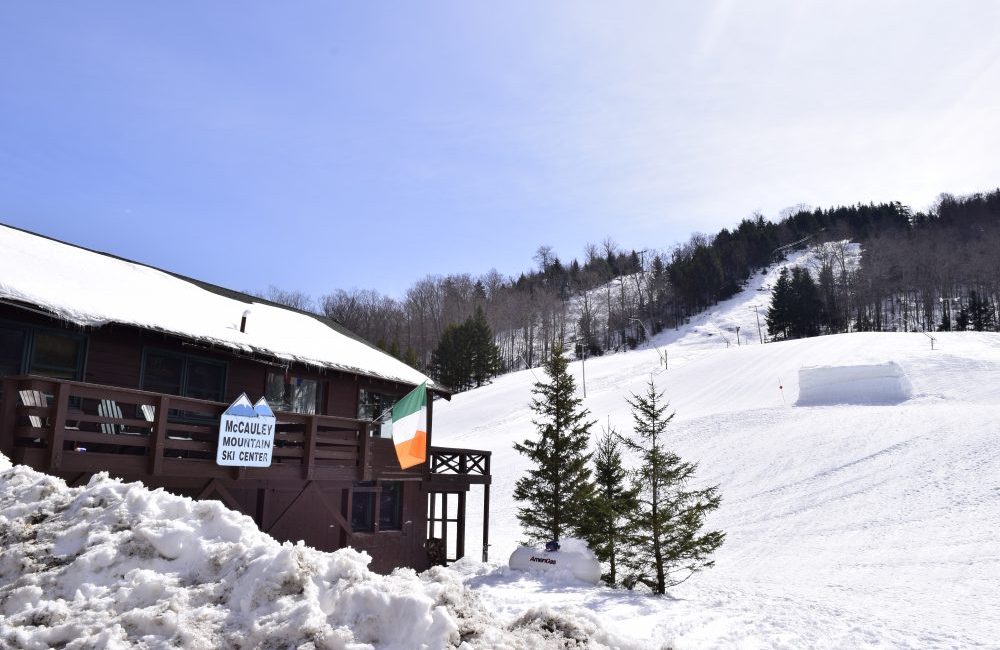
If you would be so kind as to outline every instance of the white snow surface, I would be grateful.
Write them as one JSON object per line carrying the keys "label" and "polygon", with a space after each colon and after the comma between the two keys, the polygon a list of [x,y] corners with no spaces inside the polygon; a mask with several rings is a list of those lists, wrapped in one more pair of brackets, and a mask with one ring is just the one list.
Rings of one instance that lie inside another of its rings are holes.
{"label": "white snow surface", "polygon": [[[713,568],[698,574],[663,598],[577,584],[554,584],[537,575],[517,572],[502,566],[522,538],[511,496],[515,482],[529,466],[511,443],[536,435],[529,404],[533,382],[545,376],[539,368],[500,377],[492,384],[435,404],[435,444],[493,450],[489,552],[494,568],[471,562],[458,565],[482,598],[509,620],[542,603],[552,608],[581,607],[596,611],[609,629],[648,647],[699,648],[928,648],[1000,647],[1000,352],[1000,333],[941,333],[933,351],[926,336],[913,333],[860,333],[759,345],[751,305],[768,303],[763,287],[777,277],[777,267],[756,277],[744,292],[677,331],[663,332],[649,349],[586,360],[586,405],[596,423],[595,432],[609,424],[626,433],[633,425],[625,397],[644,388],[651,376],[677,414],[667,430],[667,444],[685,459],[698,462],[697,483],[719,484],[723,502],[707,524],[728,534]],[[872,367],[897,368],[895,378],[871,383],[851,400],[815,406],[795,405],[800,397],[799,372],[804,367],[826,367],[820,374],[873,377]],[[475,487],[469,496],[468,555],[478,558],[482,491]],[[749,346],[721,340],[738,325],[753,328]],[[570,364],[581,397],[582,363]],[[906,399],[885,398],[908,382]],[[790,263],[808,263],[808,253],[799,253]]]}
{"label": "white snow surface", "polygon": [[[1000,616],[1000,334],[939,334],[935,351],[921,334],[851,334],[764,345],[726,345],[721,336],[747,324],[747,305],[767,303],[762,287],[778,273],[774,269],[757,277],[745,292],[679,330],[663,333],[652,348],[586,361],[587,406],[599,426],[632,427],[625,397],[652,377],[677,411],[668,431],[668,445],[686,459],[699,462],[698,482],[719,484],[723,502],[707,523],[728,533],[716,565],[661,597],[587,585],[565,574],[513,571],[504,563],[521,538],[511,488],[527,466],[510,444],[535,434],[528,406],[532,384],[542,371],[522,371],[435,405],[435,444],[492,450],[491,563],[475,562],[482,490],[474,486],[469,498],[468,557],[449,568],[379,576],[366,570],[367,556],[349,549],[327,554],[295,544],[279,544],[256,529],[251,520],[214,502],[197,502],[99,476],[79,489],[0,458],[0,647],[140,648],[443,648],[922,648],[998,647]],[[802,367],[851,368],[895,363],[912,387],[908,399],[894,403],[798,405]],[[582,365],[575,361],[570,370],[582,380]]]}
{"label": "white snow surface", "polygon": [[51,648],[198,648],[330,648],[360,650],[364,648],[562,648],[578,639],[599,647],[640,648],[636,643],[604,630],[597,614],[585,608],[550,607],[543,603],[506,620],[487,607],[456,571],[438,567],[419,575],[405,568],[384,577],[367,570],[368,556],[349,548],[326,554],[300,544],[278,543],[258,530],[252,520],[213,501],[196,501],[97,475],[84,487],[70,488],[61,480],[0,459],[6,468],[0,472],[0,647],[27,650]]}
{"label": "white snow surface", "polygon": [[[207,343],[250,352],[409,383],[435,385],[428,377],[389,355],[333,329],[312,316],[254,301],[244,302],[208,291],[193,283],[148,266],[130,262],[0,225],[0,297],[39,306],[59,317],[82,326],[99,326],[109,323],[122,323],[197,339]],[[239,331],[243,312],[250,309],[245,332]]]}
{"label": "white snow surface", "polygon": [[912,397],[912,386],[902,368],[896,362],[890,361],[885,363],[861,365],[802,367],[799,371],[799,395],[796,405],[809,406],[844,403],[867,404],[897,404]]}

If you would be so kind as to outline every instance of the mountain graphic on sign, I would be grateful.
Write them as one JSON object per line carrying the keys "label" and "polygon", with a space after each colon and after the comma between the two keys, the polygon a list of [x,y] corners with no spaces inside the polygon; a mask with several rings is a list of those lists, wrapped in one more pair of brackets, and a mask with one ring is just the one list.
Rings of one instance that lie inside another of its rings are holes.
{"label": "mountain graphic on sign", "polygon": [[274,414],[264,398],[262,396],[258,401],[253,408],[254,411],[257,416],[266,417],[274,417]]}
{"label": "mountain graphic on sign", "polygon": [[224,412],[224,414],[236,416],[251,417],[257,417],[258,414],[255,411],[253,406],[245,393],[242,393]]}

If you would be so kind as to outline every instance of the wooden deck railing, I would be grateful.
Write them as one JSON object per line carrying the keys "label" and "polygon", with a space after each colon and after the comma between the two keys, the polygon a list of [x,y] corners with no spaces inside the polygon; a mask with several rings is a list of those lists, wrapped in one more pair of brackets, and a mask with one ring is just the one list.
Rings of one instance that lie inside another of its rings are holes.
{"label": "wooden deck railing", "polygon": [[[0,450],[14,461],[47,471],[91,473],[110,469],[122,474],[188,477],[317,480],[370,480],[376,477],[418,474],[420,469],[401,471],[394,461],[390,441],[371,438],[372,422],[342,417],[276,412],[277,424],[270,468],[241,468],[216,465],[219,418],[229,404],[151,392],[33,376],[4,377],[0,383]],[[426,470],[432,481],[440,485],[490,484],[490,451],[431,447]]]}
{"label": "wooden deck railing", "polygon": [[298,479],[342,479],[367,480],[371,474],[372,439],[370,422],[348,418],[276,412],[277,424],[270,468],[235,468],[215,465],[219,419],[228,404],[136,390],[30,376],[4,377],[0,397],[0,449],[14,460],[42,469],[69,472],[94,472],[113,468],[126,474],[138,474],[233,478]]}
{"label": "wooden deck railing", "polygon": [[[490,477],[490,466],[491,452],[479,450],[439,447],[431,447],[429,457],[429,470],[431,474],[447,476]],[[472,482],[482,482],[480,479]]]}

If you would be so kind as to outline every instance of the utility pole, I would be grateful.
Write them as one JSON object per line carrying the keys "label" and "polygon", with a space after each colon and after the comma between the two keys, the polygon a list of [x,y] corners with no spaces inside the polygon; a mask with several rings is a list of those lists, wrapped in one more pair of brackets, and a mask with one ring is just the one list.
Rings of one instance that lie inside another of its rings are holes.
{"label": "utility pole", "polygon": [[[660,359],[664,365],[664,369],[667,369],[667,349],[665,346],[661,354],[660,349],[654,346],[654,348],[657,352]],[[629,321],[634,321],[638,323],[643,330],[646,335],[647,340],[651,340],[651,335],[640,318],[631,317]]]}
{"label": "utility pole", "polygon": [[740,330],[740,326],[737,325],[735,329],[736,329],[736,337],[738,345],[738,347],[741,346],[740,338],[739,334]]}
{"label": "utility pole", "polygon": [[755,312],[756,321],[761,344],[763,345],[764,341],[763,340],[760,323],[759,320],[758,305],[753,305],[752,307]]}
{"label": "utility pole", "polygon": [[587,398],[586,387],[586,383],[585,366],[587,346],[586,342],[581,343],[578,337],[576,329],[574,329],[574,343],[580,347],[582,354],[581,364],[582,374],[582,382],[583,398]]}

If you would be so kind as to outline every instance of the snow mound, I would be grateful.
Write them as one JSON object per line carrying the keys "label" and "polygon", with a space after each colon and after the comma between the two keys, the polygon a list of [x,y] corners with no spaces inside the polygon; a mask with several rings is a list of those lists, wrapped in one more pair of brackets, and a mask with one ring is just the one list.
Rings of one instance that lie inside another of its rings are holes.
{"label": "snow mound", "polygon": [[804,406],[838,404],[874,404],[881,405],[902,403],[912,397],[912,386],[902,367],[893,361],[883,363],[859,365],[802,367],[799,371],[799,397],[795,405]]}
{"label": "snow mound", "polygon": [[0,471],[0,647],[34,648],[127,648],[134,647],[235,648],[437,648],[454,647],[559,648],[574,645],[581,635],[607,639],[609,645],[621,646],[603,630],[594,616],[567,607],[502,624],[454,570],[436,568],[419,575],[406,568],[384,577],[368,570],[369,556],[349,548],[327,554],[299,544],[279,543],[258,530],[252,520],[213,501],[197,501],[97,475],[84,487],[70,488],[61,480],[19,465]]}

